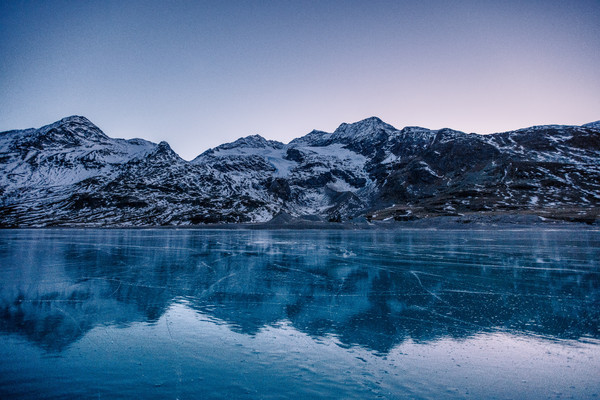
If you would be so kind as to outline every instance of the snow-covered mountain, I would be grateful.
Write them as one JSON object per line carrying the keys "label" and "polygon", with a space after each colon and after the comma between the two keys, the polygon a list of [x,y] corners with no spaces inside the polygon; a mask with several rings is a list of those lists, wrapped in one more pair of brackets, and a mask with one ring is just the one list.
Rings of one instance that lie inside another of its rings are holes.
{"label": "snow-covered mountain", "polygon": [[190,225],[208,223],[259,222],[297,218],[343,221],[363,217],[369,220],[405,220],[444,215],[484,214],[488,215],[533,214],[546,218],[593,222],[599,218],[600,200],[600,122],[577,126],[540,126],[489,135],[468,134],[448,129],[433,130],[417,127],[407,127],[399,130],[375,117],[351,124],[344,123],[332,133],[315,131],[285,144],[253,135],[208,150],[190,162],[181,159],[165,141],[157,144],[140,139],[127,140],[110,138],[84,117],[72,116],[42,128],[0,132],[0,226],[95,226]]}

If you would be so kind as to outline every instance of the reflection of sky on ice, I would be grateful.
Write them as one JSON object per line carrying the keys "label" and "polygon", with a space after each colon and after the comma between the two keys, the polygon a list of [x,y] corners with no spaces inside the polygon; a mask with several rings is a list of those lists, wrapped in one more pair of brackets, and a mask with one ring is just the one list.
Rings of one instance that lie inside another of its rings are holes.
{"label": "reflection of sky on ice", "polygon": [[470,232],[466,231],[350,232],[123,231],[119,230],[81,231],[0,231],[0,311],[0,359],[12,361],[0,366],[0,393],[18,393],[26,397],[70,395],[103,396],[144,394],[148,397],[262,397],[277,396],[442,398],[460,396],[512,398],[565,397],[585,398],[599,393],[600,352],[598,323],[600,238],[597,232]]}

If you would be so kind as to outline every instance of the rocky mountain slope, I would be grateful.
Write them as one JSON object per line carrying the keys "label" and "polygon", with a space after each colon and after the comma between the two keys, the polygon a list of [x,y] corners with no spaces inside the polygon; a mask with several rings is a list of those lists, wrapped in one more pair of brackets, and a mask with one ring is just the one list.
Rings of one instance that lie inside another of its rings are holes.
{"label": "rocky mountain slope", "polygon": [[541,219],[577,221],[592,223],[598,221],[600,212],[600,122],[577,126],[540,126],[489,135],[468,134],[448,129],[433,130],[417,127],[407,127],[399,130],[375,117],[351,124],[343,124],[332,133],[314,131],[287,144],[252,135],[208,150],[190,162],[183,160],[164,142],[157,144],[139,139],[112,139],[84,117],[72,116],[42,128],[0,132],[0,227],[47,226],[110,226],[189,225],[217,223],[318,220],[335,222],[353,220],[410,220],[442,215],[465,217],[476,215],[498,216],[512,214],[537,216]]}

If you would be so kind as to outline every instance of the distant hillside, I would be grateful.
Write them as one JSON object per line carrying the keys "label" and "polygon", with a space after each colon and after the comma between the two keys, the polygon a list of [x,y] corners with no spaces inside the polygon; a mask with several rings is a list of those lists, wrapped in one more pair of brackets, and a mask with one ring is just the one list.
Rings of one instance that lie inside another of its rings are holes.
{"label": "distant hillside", "polygon": [[208,150],[190,162],[183,160],[164,142],[157,144],[140,139],[127,140],[110,138],[84,117],[72,116],[39,129],[7,131],[0,134],[0,227],[54,226],[121,226],[190,225],[214,223],[264,222],[274,219],[284,223],[302,218],[313,221],[412,220],[436,216],[486,215],[497,216],[518,214],[539,216],[541,220],[560,220],[596,223],[600,217],[600,122],[577,126],[540,126],[489,135],[469,134],[449,129],[433,130],[417,127],[407,127],[399,130],[375,117],[351,124],[343,124],[332,133],[314,131],[287,144],[252,135]]}

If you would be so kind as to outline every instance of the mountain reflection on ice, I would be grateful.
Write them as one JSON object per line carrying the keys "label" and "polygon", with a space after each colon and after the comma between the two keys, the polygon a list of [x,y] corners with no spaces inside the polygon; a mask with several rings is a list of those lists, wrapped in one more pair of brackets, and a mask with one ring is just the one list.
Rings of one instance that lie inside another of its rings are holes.
{"label": "mountain reflection on ice", "polygon": [[60,351],[96,325],[155,322],[175,300],[185,298],[187,306],[227,323],[232,330],[252,335],[264,327],[288,320],[294,328],[315,337],[333,333],[346,345],[358,345],[384,353],[407,338],[422,342],[446,336],[458,338],[489,330],[514,330],[559,338],[599,337],[600,307],[599,235],[574,232],[457,232],[415,231],[398,233],[380,232],[310,232],[130,230],[46,230],[34,231],[1,232],[1,331],[16,332],[49,349]]}
{"label": "mountain reflection on ice", "polygon": [[[304,349],[295,352],[318,352],[319,343],[355,354],[360,365],[368,357],[382,363],[397,356],[404,347],[431,344],[418,352],[431,353],[455,340],[473,339],[460,347],[480,343],[491,354],[503,355],[500,349],[504,334],[535,338],[535,342],[587,343],[597,355],[600,336],[600,233],[595,231],[365,231],[324,231],[76,230],[0,231],[0,329],[8,339],[0,343],[6,349],[18,337],[41,348],[48,355],[63,353],[97,336],[99,328],[115,328],[134,341],[182,338],[179,349],[216,347],[228,337],[244,343],[281,337],[291,344],[303,339]],[[302,353],[295,358],[298,365],[312,357]],[[213,348],[213,371],[220,355]],[[152,356],[160,358],[163,350],[158,346]],[[343,359],[339,352],[328,361]],[[598,362],[590,367],[597,372]],[[590,393],[598,393],[598,384]]]}

